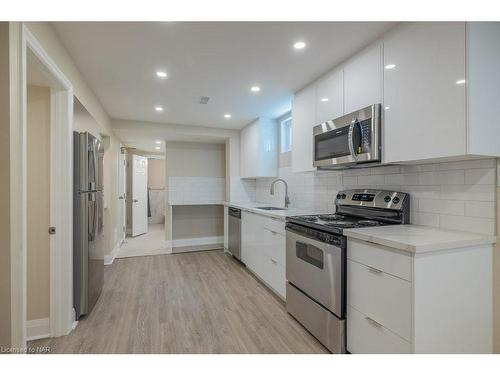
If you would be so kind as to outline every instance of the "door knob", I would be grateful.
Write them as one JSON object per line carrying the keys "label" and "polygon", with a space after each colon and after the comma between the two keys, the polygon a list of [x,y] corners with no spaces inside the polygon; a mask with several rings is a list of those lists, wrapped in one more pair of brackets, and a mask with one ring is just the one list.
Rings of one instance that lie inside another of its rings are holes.
{"label": "door knob", "polygon": [[139,201],[137,199],[133,199],[133,202],[136,203]]}

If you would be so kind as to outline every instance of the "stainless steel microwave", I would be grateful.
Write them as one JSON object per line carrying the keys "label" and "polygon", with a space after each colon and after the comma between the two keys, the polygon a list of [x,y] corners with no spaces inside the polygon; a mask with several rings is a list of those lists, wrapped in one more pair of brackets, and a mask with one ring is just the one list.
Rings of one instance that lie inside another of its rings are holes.
{"label": "stainless steel microwave", "polygon": [[314,147],[313,165],[321,169],[335,169],[345,167],[351,167],[360,164],[381,162],[381,104],[375,104],[333,120],[328,121],[313,127]]}

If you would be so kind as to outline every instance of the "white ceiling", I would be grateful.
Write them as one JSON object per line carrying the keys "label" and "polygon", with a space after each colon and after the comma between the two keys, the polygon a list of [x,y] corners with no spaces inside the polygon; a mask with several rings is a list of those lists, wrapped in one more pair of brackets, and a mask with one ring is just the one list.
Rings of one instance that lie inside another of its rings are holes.
{"label": "white ceiling", "polygon": [[[293,93],[317,78],[392,27],[394,23],[368,22],[260,22],[205,23],[173,22],[99,23],[95,22],[73,23],[54,23],[56,31],[88,82],[112,118],[153,122],[239,129],[259,116],[277,117],[289,110]],[[303,50],[294,50],[291,45],[298,40],[304,40],[308,46]],[[159,68],[168,71],[168,79],[158,80],[155,73]],[[261,93],[250,93],[250,87],[255,84],[261,86]],[[210,102],[205,105],[199,104],[200,96],[210,96]],[[155,105],[164,105],[165,111],[160,114],[154,110]],[[232,119],[223,119],[223,113],[232,113]]]}

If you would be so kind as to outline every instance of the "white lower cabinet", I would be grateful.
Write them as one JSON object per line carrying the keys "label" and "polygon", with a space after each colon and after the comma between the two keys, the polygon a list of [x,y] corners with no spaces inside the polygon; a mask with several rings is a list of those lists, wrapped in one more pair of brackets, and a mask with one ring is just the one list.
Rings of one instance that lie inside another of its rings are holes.
{"label": "white lower cabinet", "polygon": [[491,245],[415,253],[408,252],[348,237],[347,248],[347,350],[353,354],[384,353],[492,353],[492,309],[491,288],[492,282],[491,265],[492,249]]}
{"label": "white lower cabinet", "polygon": [[347,316],[347,329],[348,339],[347,343],[348,349],[351,353],[367,353],[390,354],[407,354],[411,353],[411,344],[380,324],[372,320],[367,316],[348,305]]}
{"label": "white lower cabinet", "polygon": [[241,239],[242,243],[242,261],[246,266],[250,270],[269,287],[285,300],[286,294],[285,255],[285,222],[249,212],[243,211],[242,214],[241,231],[242,235]]}

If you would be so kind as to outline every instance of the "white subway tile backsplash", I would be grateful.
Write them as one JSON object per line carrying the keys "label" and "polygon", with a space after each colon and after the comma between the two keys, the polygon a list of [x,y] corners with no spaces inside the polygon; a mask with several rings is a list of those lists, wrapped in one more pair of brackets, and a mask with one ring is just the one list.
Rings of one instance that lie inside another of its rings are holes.
{"label": "white subway tile backsplash", "polygon": [[495,164],[495,159],[480,159],[464,161],[443,163],[439,164],[439,168],[442,170],[461,169],[485,168],[494,168]]}
{"label": "white subway tile backsplash", "polygon": [[440,214],[424,213],[425,212],[412,211],[411,214],[411,222],[412,224],[428,226],[435,227],[439,227],[440,220],[439,215]]}
{"label": "white subway tile backsplash", "polygon": [[440,227],[444,229],[456,230],[486,234],[495,234],[495,219],[480,218],[464,216],[456,216],[440,215]]}
{"label": "white subway tile backsplash", "polygon": [[495,211],[496,207],[495,202],[489,202],[469,201],[465,201],[465,215],[472,217],[478,217],[494,219],[495,217]]}
{"label": "white subway tile backsplash", "polygon": [[418,211],[422,212],[433,213],[439,213],[451,215],[465,215],[465,204],[463,201],[459,201],[440,199],[420,199],[418,202]]}
{"label": "white subway tile backsplash", "polygon": [[469,184],[473,185],[476,184],[487,185],[491,185],[495,184],[495,170],[492,168],[480,168],[476,169],[470,169],[465,171],[465,184]]}
{"label": "white subway tile backsplash", "polygon": [[495,189],[494,185],[451,185],[445,188],[447,189],[442,191],[442,199],[451,199],[473,201],[488,201],[493,202],[495,199]]}
{"label": "white subway tile backsplash", "polygon": [[418,174],[416,173],[400,173],[398,174],[389,174],[385,176],[385,181],[387,185],[417,185],[418,183]]}
{"label": "white subway tile backsplash", "polygon": [[343,184],[346,185],[357,185],[358,179],[358,177],[356,176],[343,176],[342,179]]}
{"label": "white subway tile backsplash", "polygon": [[178,177],[174,176],[168,178],[168,203],[185,203],[208,202],[221,202],[225,200],[225,178],[209,177]]}
{"label": "white subway tile backsplash", "polygon": [[[288,182],[292,207],[323,211],[333,212],[335,207],[334,203],[337,192],[344,189],[361,188],[375,188],[408,192],[411,196],[411,222],[415,224],[491,234],[495,233],[495,212],[496,168],[497,162],[493,159],[479,159],[470,161],[433,164],[390,166],[332,171],[319,171],[307,173],[293,173],[290,167],[279,169],[279,176]],[[255,200],[275,205],[282,206],[284,201],[284,190],[282,184],[276,185],[276,193],[273,197],[268,193],[272,179],[251,180],[255,183]]]}
{"label": "white subway tile backsplash", "polygon": [[385,185],[385,175],[369,175],[367,176],[358,176],[358,185],[370,186],[371,185]]}
{"label": "white subway tile backsplash", "polygon": [[386,174],[397,174],[401,173],[402,166],[385,166],[381,167],[371,168],[371,174],[373,175]]}

